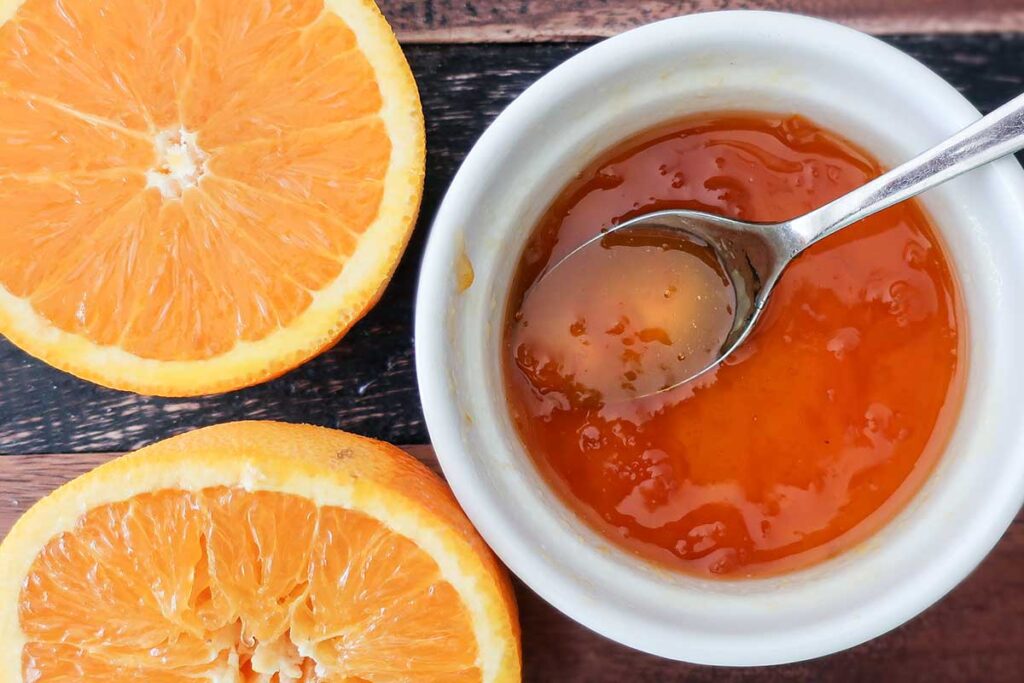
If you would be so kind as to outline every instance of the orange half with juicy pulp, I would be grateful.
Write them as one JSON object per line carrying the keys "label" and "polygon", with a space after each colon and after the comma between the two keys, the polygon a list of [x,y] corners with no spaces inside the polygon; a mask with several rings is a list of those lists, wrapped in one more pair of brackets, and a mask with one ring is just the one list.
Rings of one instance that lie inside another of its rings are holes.
{"label": "orange half with juicy pulp", "polygon": [[63,370],[110,387],[161,395],[194,395],[240,388],[281,374],[332,344],[374,304],[395,269],[415,221],[422,192],[424,165],[423,117],[414,80],[392,31],[371,0],[0,0],[0,325],[0,331],[27,352]]}
{"label": "orange half with juicy pulp", "polygon": [[36,504],[19,520],[0,547],[0,679],[30,683],[145,681],[149,683],[285,683],[512,682],[520,679],[520,644],[515,604],[507,577],[440,479],[407,454],[387,444],[324,428],[263,422],[241,422],[215,426],[172,438],[105,464],[67,484]]}

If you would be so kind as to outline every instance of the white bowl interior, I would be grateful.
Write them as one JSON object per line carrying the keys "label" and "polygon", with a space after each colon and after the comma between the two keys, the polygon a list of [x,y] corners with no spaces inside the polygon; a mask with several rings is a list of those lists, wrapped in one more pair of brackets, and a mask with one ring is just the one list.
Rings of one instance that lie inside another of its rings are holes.
{"label": "white bowl interior", "polygon": [[[735,110],[800,113],[848,138],[892,166],[943,139],[979,115],[947,84],[912,59],[866,36],[824,22],[772,13],[731,12],[672,19],[608,40],[564,64],[528,90],[484,135],[456,178],[436,220],[424,264],[417,311],[417,354],[426,418],[442,466],[464,508],[502,559],[539,594],[582,623],[618,641],[667,657],[714,664],[764,664],[809,658],[850,646],[888,630],[921,611],[962,579],[994,544],[1020,506],[1024,484],[1024,434],[1018,412],[1024,404],[1024,375],[1014,349],[1024,348],[1024,326],[1013,309],[1014,294],[1024,289],[1024,175],[1014,160],[1005,160],[929,192],[922,200],[944,240],[959,277],[968,317],[968,382],[957,428],[937,469],[898,517],[865,543],[825,563],[778,578],[722,582],[689,577],[645,564],[591,530],[546,486],[519,442],[508,415],[499,359],[506,297],[518,257],[539,215],[570,178],[600,151],[652,125],[693,113]],[[472,286],[460,293],[452,273],[465,255],[476,273]]]}

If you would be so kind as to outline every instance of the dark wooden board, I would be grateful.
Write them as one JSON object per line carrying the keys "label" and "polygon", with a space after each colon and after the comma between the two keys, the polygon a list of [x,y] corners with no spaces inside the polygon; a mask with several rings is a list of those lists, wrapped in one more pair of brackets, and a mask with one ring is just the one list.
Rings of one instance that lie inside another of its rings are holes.
{"label": "dark wooden board", "polygon": [[908,33],[1024,30],[1024,5],[1018,0],[511,0],[377,0],[403,42],[502,42],[584,40],[608,36],[639,25],[688,13],[727,9],[763,9],[796,12],[833,20],[873,33]]}
{"label": "dark wooden board", "polygon": [[[677,680],[692,683],[728,683],[804,681],[812,683],[958,682],[1019,683],[1024,669],[1024,517],[1023,513],[979,569],[942,601],[907,624],[878,639],[837,655],[799,664],[768,668],[730,669],[692,666],[649,656],[607,640],[579,626],[540,599],[521,583],[516,583],[525,658],[525,680],[531,683],[666,683]],[[109,459],[114,454],[59,454],[0,457],[0,539],[4,536],[12,523],[30,504],[65,481]],[[437,463],[429,446],[406,447],[413,455],[437,471]],[[955,542],[955,529],[951,529],[951,542]]]}
{"label": "dark wooden board", "polygon": [[[578,44],[490,45],[410,46],[407,51],[421,89],[428,129],[428,174],[420,223],[392,284],[377,307],[335,348],[281,378],[264,385],[224,395],[188,400],[157,399],[107,390],[49,368],[0,339],[0,453],[43,453],[129,450],[182,431],[222,421],[247,418],[301,421],[337,427],[399,443],[426,443],[427,437],[416,387],[413,357],[412,316],[417,270],[433,213],[460,160],[489,122],[514,97],[545,72],[586,46]],[[1024,90],[1024,35],[951,35],[947,36],[897,36],[888,39],[937,70],[986,111]]]}

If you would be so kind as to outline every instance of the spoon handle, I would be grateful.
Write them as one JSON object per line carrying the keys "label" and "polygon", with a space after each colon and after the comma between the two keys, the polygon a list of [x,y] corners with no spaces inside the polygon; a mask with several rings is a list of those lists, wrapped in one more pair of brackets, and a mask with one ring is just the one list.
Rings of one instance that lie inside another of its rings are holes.
{"label": "spoon handle", "polygon": [[852,223],[914,196],[972,169],[1024,148],[1024,95],[1020,95],[936,146],[922,153],[909,161],[822,207],[791,221],[791,229],[802,242],[797,252]]}

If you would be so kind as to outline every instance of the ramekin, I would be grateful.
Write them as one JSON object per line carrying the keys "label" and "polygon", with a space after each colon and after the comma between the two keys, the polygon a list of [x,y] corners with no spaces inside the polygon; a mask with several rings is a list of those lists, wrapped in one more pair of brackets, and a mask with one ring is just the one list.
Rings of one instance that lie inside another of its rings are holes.
{"label": "ramekin", "polygon": [[[651,24],[597,44],[565,62],[531,86],[496,119],[467,156],[437,214],[426,251],[418,290],[415,333],[418,381],[429,432],[443,471],[464,509],[496,553],[535,592],[576,621],[618,642],[664,657],[714,665],[760,665],[796,661],[836,652],[880,635],[921,612],[961,581],[996,543],[1024,501],[1024,318],[1019,309],[1024,283],[1024,171],[1009,157],[928,192],[922,200],[946,243],[961,284],[968,321],[968,374],[962,410],[945,454],[920,491],[893,521],[861,545],[817,566],[775,578],[733,581],[706,580],[657,568],[620,549],[584,524],[546,485],[523,448],[509,418],[500,366],[500,348],[506,298],[515,265],[538,216],[574,173],[606,147],[656,123],[696,112],[737,109],[801,113],[853,140],[888,165],[895,165],[974,121],[980,114],[952,86],[911,57],[867,35],[827,22],[794,15],[745,11],[698,14]],[[468,289],[458,276],[468,259],[476,276]]]}

